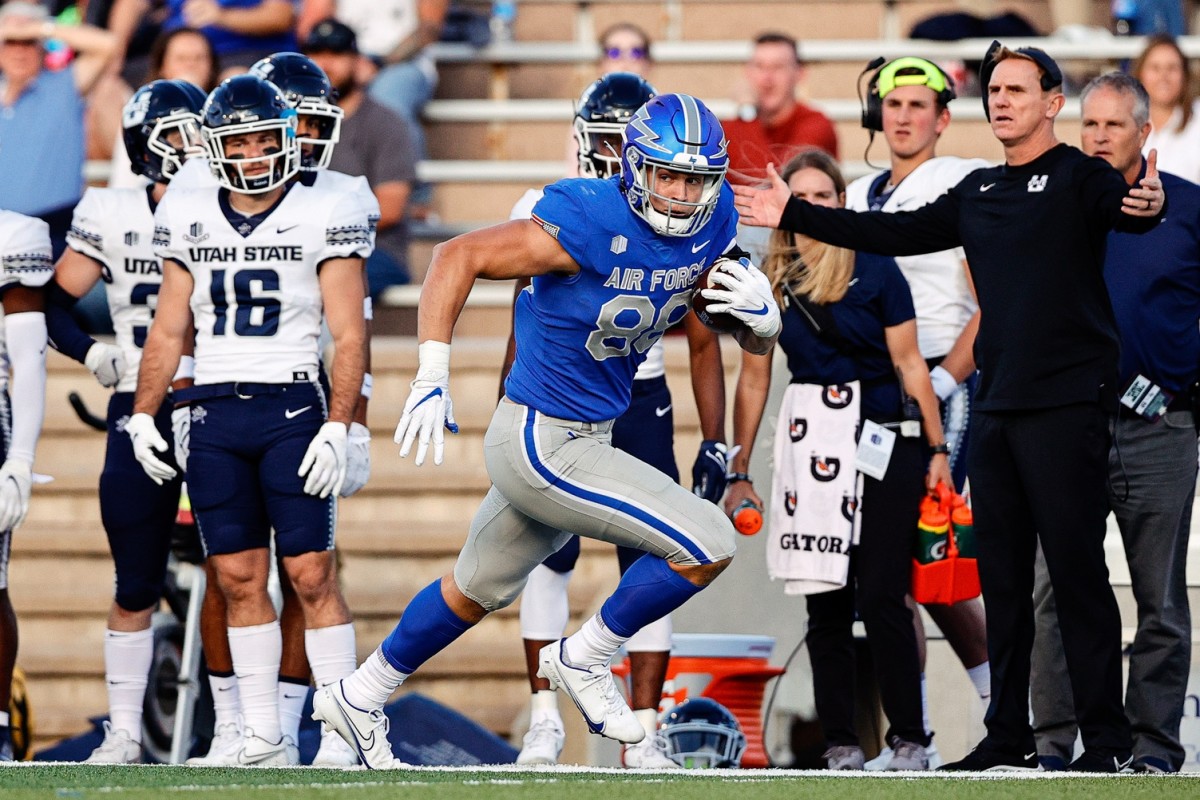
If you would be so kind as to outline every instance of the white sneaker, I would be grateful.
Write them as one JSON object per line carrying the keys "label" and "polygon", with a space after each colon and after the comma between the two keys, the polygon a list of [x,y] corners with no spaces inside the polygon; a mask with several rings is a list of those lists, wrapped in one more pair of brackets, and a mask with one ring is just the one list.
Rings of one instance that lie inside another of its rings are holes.
{"label": "white sneaker", "polygon": [[104,740],[89,756],[83,763],[96,764],[131,764],[142,763],[142,748],[140,743],[133,741],[127,730],[114,728],[108,720],[103,722]]}
{"label": "white sneaker", "polygon": [[[890,765],[895,754],[891,747],[885,745],[876,757],[866,762],[863,768],[868,771],[883,771]],[[935,742],[931,741],[925,749],[928,760],[928,770],[936,770],[943,762]]]}
{"label": "white sneaker", "polygon": [[662,735],[656,732],[652,735],[648,735],[641,743],[625,746],[622,763],[626,768],[641,769],[665,769],[674,770],[682,767],[669,756],[668,742]]}
{"label": "white sneaker", "polygon": [[645,738],[645,730],[618,691],[609,666],[605,663],[583,668],[569,665],[562,656],[566,639],[559,639],[540,650],[538,676],[547,679],[553,688],[563,690],[572,700],[583,715],[591,732],[629,744],[640,742]]}
{"label": "white sneaker", "polygon": [[[291,764],[288,751],[288,743],[285,737],[281,737],[279,741],[273,742],[258,736],[248,727],[244,732],[241,748],[237,755],[236,766],[287,766]],[[298,751],[296,761],[298,764]]]}
{"label": "white sneaker", "polygon": [[389,730],[389,720],[380,709],[366,710],[354,706],[345,697],[342,680],[316,691],[314,698],[312,719],[325,723],[323,730],[334,730],[346,741],[362,763],[369,769],[391,769],[397,766],[387,735]]}
{"label": "white sneaker", "polygon": [[565,732],[560,722],[550,717],[532,726],[523,738],[523,746],[516,760],[517,765],[553,765],[557,763],[565,742]]}
{"label": "white sneaker", "polygon": [[186,764],[204,766],[229,766],[238,764],[237,758],[242,746],[242,734],[239,724],[232,722],[217,726],[210,744],[210,748],[207,754],[203,756],[198,756],[187,759]]}
{"label": "white sneaker", "polygon": [[345,742],[337,731],[330,729],[322,732],[320,746],[311,766],[336,768],[355,767],[360,763],[358,757],[350,745]]}

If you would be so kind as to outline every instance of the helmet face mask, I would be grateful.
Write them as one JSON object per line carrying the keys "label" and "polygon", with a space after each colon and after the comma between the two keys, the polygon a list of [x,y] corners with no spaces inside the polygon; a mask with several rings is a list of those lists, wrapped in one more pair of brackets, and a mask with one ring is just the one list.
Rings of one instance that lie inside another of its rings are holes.
{"label": "helmet face mask", "polygon": [[700,769],[739,767],[746,744],[746,740],[735,717],[723,706],[708,698],[699,697],[688,700],[672,709],[665,717],[660,732],[666,741],[668,756],[682,767]]}
{"label": "helmet face mask", "polygon": [[326,102],[306,98],[301,100],[295,107],[299,118],[315,119],[318,133],[313,136],[297,133],[297,141],[301,148],[301,170],[312,171],[328,168],[332,158],[334,147],[340,139],[340,129],[344,114],[342,109]]}
{"label": "helmet face mask", "polygon": [[[728,166],[727,142],[717,119],[701,102],[687,95],[659,95],[638,110],[625,130],[622,154],[621,185],[631,209],[662,236],[685,237],[695,235],[707,224],[715,210]],[[694,177],[700,181],[699,197],[694,201],[677,199],[660,194],[659,182],[662,171]]]}
{"label": "helmet face mask", "polygon": [[[249,74],[228,79],[213,91],[205,105],[201,133],[214,177],[225,188],[244,194],[261,194],[277,189],[297,174],[300,168],[300,146],[296,136],[297,114],[286,102],[277,87],[260,77]],[[237,153],[229,154],[230,140],[266,132],[275,133],[275,145],[263,149],[261,155],[246,157]],[[262,171],[254,170],[258,165],[266,165]]]}
{"label": "helmet face mask", "polygon": [[174,80],[170,81],[156,81],[139,88],[124,107],[122,113],[123,142],[129,155],[132,171],[157,183],[167,183],[188,157],[203,153],[203,145],[200,133],[200,111],[204,103],[204,94],[200,89],[186,82]]}
{"label": "helmet face mask", "polygon": [[637,74],[624,72],[614,72],[601,77],[584,91],[577,105],[573,125],[573,133],[577,147],[580,176],[592,178],[608,178],[620,173],[623,129],[637,110],[656,95],[655,88]]}

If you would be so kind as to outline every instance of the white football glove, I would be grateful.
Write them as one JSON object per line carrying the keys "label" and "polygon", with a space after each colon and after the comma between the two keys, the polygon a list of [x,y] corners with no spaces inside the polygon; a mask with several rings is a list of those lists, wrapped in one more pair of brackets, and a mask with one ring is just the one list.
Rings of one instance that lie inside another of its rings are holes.
{"label": "white football glove", "polygon": [[448,429],[453,433],[458,433],[459,429],[454,419],[452,402],[448,388],[449,344],[428,341],[420,345],[419,368],[394,436],[394,443],[401,444],[400,457],[407,457],[415,438],[418,442],[415,464],[419,466],[423,464],[431,439],[433,444],[435,465],[442,464],[444,451],[444,430]]}
{"label": "white football glove", "polygon": [[356,493],[367,483],[370,473],[370,433],[367,427],[359,423],[351,423],[348,434],[346,457],[347,463],[345,480],[340,491],[340,497],[348,497]]}
{"label": "white football glove", "polygon": [[169,446],[160,434],[156,426],[154,417],[143,412],[133,414],[126,423],[124,430],[130,436],[135,457],[141,465],[146,473],[156,484],[160,485],[176,476],[177,471],[158,457],[156,453],[167,453]]}
{"label": "white football glove", "polygon": [[28,511],[30,499],[32,480],[31,465],[21,460],[7,459],[0,468],[0,531],[11,531],[22,523]]}
{"label": "white football glove", "polygon": [[702,297],[715,302],[707,307],[710,313],[728,313],[744,324],[756,335],[762,338],[769,338],[778,334],[782,326],[779,309],[772,295],[769,279],[745,257],[736,261],[726,259],[710,276],[710,282],[726,288],[708,288],[702,290]]}
{"label": "white football glove", "polygon": [[96,341],[88,350],[85,356],[85,366],[92,371],[99,383],[106,388],[111,388],[118,384],[126,369],[126,360],[122,349],[114,345]]}
{"label": "white football glove", "polygon": [[958,387],[958,383],[948,371],[939,365],[930,370],[930,377],[933,390],[940,401],[944,401],[951,396]]}
{"label": "white football glove", "polygon": [[173,439],[175,458],[180,470],[185,471],[190,450],[190,437],[191,407],[180,407],[173,410],[171,416]]}
{"label": "white football glove", "polygon": [[331,494],[338,495],[346,475],[347,425],[340,422],[329,421],[323,424],[311,442],[305,454],[297,474],[302,477],[307,475],[304,487],[305,494],[326,498]]}

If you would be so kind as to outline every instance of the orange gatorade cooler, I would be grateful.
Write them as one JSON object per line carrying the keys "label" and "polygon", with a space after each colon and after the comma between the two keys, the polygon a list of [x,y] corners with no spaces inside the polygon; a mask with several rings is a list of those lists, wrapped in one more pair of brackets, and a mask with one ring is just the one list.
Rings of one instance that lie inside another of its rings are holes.
{"label": "orange gatorade cooler", "polygon": [[[714,700],[727,708],[737,719],[747,741],[741,764],[748,768],[761,768],[770,766],[763,743],[762,708],[765,687],[768,681],[783,674],[784,669],[768,664],[775,645],[775,638],[767,636],[728,634],[689,634],[675,633],[659,710],[661,715],[689,698],[700,696]],[[629,674],[628,658],[613,667],[613,673],[627,679]]]}

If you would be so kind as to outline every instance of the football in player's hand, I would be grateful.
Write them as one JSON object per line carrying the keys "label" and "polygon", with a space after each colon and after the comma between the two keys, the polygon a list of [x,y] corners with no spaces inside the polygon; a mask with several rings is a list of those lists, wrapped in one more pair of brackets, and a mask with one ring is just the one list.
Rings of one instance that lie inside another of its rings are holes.
{"label": "football in player's hand", "polygon": [[702,323],[710,329],[720,333],[733,333],[746,328],[744,324],[729,313],[723,312],[710,312],[707,307],[718,302],[702,297],[702,290],[708,288],[724,289],[719,284],[711,283],[710,279],[715,270],[722,269],[725,265],[738,263],[728,259],[718,259],[698,276],[695,284],[691,303],[692,309]]}

